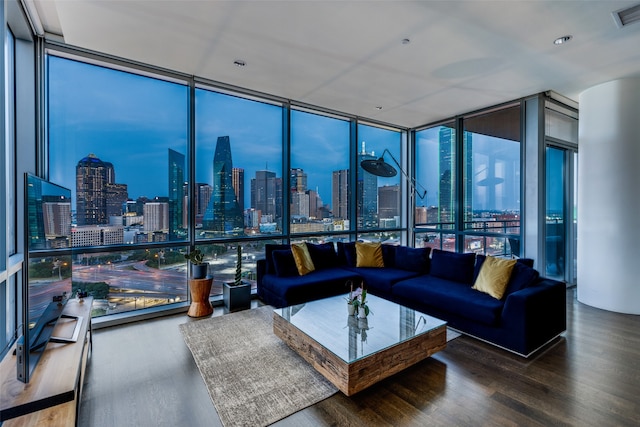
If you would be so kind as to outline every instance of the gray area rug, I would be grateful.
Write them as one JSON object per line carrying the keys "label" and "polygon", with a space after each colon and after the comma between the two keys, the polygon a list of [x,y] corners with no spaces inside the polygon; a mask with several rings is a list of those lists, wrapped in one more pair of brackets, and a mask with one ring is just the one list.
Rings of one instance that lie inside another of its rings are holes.
{"label": "gray area rug", "polygon": [[215,407],[224,426],[266,426],[331,396],[337,392],[336,388],[303,359],[290,349],[273,332],[272,325],[273,307],[267,306],[179,325],[180,330],[193,356],[203,378]]}

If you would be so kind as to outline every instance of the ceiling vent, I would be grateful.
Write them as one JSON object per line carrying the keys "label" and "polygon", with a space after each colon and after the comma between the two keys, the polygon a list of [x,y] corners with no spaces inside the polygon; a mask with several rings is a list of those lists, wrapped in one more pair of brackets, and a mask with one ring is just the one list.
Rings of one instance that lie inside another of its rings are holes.
{"label": "ceiling vent", "polygon": [[636,23],[640,21],[640,3],[638,5],[612,12],[613,19],[618,28],[622,28],[631,24]]}

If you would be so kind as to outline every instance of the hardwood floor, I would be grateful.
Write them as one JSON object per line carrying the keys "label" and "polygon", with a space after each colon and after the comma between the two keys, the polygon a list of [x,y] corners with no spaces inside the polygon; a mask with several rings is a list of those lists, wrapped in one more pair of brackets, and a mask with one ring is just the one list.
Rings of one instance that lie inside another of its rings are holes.
{"label": "hardwood floor", "polygon": [[[526,360],[464,335],[450,342],[444,351],[351,397],[338,393],[328,399],[278,422],[276,426],[543,426],[640,426],[640,316],[617,314],[582,305],[575,298],[575,288],[567,291],[567,332],[554,344],[533,358]],[[190,321],[184,314],[95,331],[94,350],[86,378],[79,425],[88,427],[115,426],[217,426],[221,425],[196,366],[178,330],[178,324]],[[213,315],[223,313],[218,306]]]}

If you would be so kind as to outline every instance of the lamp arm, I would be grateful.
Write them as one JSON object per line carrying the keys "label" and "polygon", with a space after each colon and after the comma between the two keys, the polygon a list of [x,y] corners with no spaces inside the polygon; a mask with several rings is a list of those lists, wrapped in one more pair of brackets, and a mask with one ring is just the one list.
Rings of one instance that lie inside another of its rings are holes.
{"label": "lamp arm", "polygon": [[[403,169],[400,164],[397,160],[386,147],[380,158],[384,157],[385,153],[388,153],[391,158],[397,166],[401,173],[404,177],[410,186],[412,190],[417,194],[420,199],[424,199],[427,193],[426,188],[421,184],[413,177],[409,177],[407,173]],[[419,185],[420,191],[418,188]]]}

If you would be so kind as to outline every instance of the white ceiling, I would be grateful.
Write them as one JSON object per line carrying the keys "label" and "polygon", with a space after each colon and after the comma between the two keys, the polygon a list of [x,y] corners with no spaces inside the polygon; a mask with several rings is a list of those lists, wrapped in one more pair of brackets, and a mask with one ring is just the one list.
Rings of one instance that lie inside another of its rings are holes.
{"label": "white ceiling", "polygon": [[[414,127],[547,90],[553,90],[577,101],[580,92],[595,85],[615,79],[640,75],[640,22],[619,30],[610,12],[634,5],[639,1],[454,1],[215,1],[165,0],[161,1],[23,0],[30,6],[35,5],[45,32],[62,35],[69,44],[301,102],[402,126]],[[557,47],[552,40],[568,34],[574,37],[569,43]],[[248,64],[242,68],[234,65],[238,58]]]}

